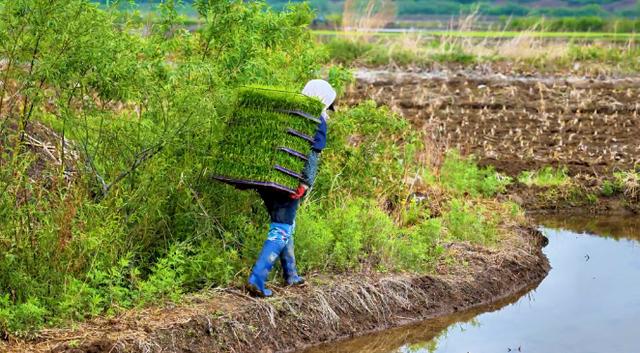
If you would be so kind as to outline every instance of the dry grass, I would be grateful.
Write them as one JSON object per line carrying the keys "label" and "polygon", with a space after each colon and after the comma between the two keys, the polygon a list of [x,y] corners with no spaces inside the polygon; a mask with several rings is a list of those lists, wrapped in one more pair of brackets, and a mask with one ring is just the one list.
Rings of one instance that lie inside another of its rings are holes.
{"label": "dry grass", "polygon": [[616,173],[616,178],[618,182],[622,187],[624,195],[630,200],[639,201],[640,199],[640,173],[630,171],[628,172],[624,172]]}
{"label": "dry grass", "polygon": [[394,2],[390,0],[346,0],[344,5],[342,22],[344,31],[365,32],[370,32],[384,27],[395,19],[396,11],[396,7]]}

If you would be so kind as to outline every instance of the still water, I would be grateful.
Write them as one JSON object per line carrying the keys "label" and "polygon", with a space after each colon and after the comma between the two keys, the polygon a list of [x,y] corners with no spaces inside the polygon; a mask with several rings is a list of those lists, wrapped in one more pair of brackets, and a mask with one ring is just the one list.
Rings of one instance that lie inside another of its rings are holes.
{"label": "still water", "polygon": [[538,286],[493,305],[439,319],[425,322],[310,350],[304,353],[338,353],[354,352],[393,353],[397,352],[480,353],[511,352],[552,353],[640,353],[640,217],[598,217],[539,218],[540,228],[549,239],[549,244],[544,250],[553,268],[545,280]]}

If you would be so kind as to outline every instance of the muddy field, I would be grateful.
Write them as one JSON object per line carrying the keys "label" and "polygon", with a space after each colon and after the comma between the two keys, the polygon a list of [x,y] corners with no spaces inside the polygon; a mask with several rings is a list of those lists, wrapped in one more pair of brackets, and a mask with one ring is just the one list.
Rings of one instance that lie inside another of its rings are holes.
{"label": "muddy field", "polygon": [[349,105],[368,98],[389,106],[412,121],[415,125],[431,134],[441,145],[476,155],[482,164],[489,164],[513,176],[524,170],[532,170],[548,165],[568,167],[571,174],[581,173],[600,175],[616,170],[628,170],[640,162],[640,77],[613,78],[609,77],[587,78],[558,74],[551,76],[517,75],[482,69],[460,70],[440,70],[424,72],[401,72],[363,69],[356,71],[356,82],[352,87],[346,100]]}

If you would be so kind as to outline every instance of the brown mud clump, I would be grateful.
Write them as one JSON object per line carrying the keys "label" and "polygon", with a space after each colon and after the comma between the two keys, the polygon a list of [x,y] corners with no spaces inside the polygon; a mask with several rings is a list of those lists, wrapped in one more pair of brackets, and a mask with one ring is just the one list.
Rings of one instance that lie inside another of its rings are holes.
{"label": "brown mud clump", "polygon": [[538,283],[545,277],[550,267],[541,250],[547,239],[532,228],[515,228],[512,235],[495,248],[488,248],[462,243],[446,245],[455,262],[466,265],[438,268],[435,275],[389,274],[353,274],[324,278],[312,278],[306,287],[276,290],[277,298],[258,300],[247,296],[240,290],[227,289],[194,296],[178,307],[155,308],[131,311],[112,319],[101,319],[85,323],[74,329],[44,330],[36,342],[10,344],[9,352],[99,353],[133,352],[138,353],[167,352],[279,352],[290,351],[334,340],[352,337],[392,327],[471,309],[509,296]]}

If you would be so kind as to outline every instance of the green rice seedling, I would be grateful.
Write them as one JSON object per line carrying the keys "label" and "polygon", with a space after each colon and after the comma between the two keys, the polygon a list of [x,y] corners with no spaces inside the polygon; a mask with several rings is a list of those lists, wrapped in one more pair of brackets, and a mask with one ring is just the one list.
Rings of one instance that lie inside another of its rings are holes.
{"label": "green rice seedling", "polygon": [[214,175],[232,184],[251,185],[262,183],[274,183],[279,188],[294,189],[300,181],[299,177],[304,167],[306,157],[309,153],[313,136],[319,122],[318,117],[322,112],[323,106],[321,102],[298,93],[275,87],[252,86],[239,89],[236,108],[227,126],[216,157],[213,169]]}

